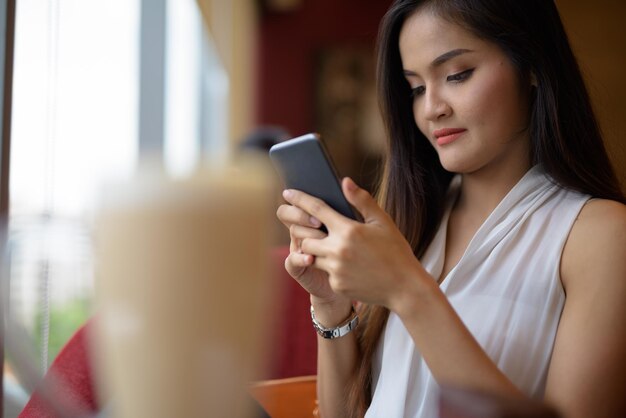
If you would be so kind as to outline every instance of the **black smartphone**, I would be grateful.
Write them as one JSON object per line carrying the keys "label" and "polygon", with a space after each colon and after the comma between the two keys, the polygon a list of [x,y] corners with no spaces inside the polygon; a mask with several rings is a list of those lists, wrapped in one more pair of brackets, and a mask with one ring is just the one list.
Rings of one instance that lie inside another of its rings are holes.
{"label": "black smartphone", "polygon": [[342,191],[339,177],[330,157],[319,135],[314,133],[310,133],[305,135],[282,142],[271,147],[269,154],[272,161],[284,183],[286,188],[299,190],[318,198],[322,200],[335,210],[345,216],[352,219],[362,221],[361,217],[346,199]]}

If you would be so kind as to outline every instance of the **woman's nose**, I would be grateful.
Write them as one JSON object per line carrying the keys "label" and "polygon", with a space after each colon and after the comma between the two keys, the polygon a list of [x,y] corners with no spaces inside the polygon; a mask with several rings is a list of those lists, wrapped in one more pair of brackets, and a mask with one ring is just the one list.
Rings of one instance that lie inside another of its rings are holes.
{"label": "woman's nose", "polygon": [[433,89],[428,89],[425,93],[423,103],[423,108],[424,116],[427,120],[431,121],[435,121],[448,116],[452,113],[452,108],[448,103],[438,92]]}

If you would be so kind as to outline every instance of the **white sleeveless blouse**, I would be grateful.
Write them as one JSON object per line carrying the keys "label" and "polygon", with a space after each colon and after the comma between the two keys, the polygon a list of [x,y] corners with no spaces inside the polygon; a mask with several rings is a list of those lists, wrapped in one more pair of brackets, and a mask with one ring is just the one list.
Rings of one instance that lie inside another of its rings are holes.
{"label": "white sleeveless blouse", "polygon": [[[589,196],[565,189],[552,182],[536,165],[521,179],[492,212],[473,237],[459,262],[442,281],[441,289],[467,327],[489,356],[514,384],[531,397],[541,398],[544,392],[547,374],[559,320],[564,306],[565,296],[559,273],[561,254],[572,225]],[[438,417],[438,386],[405,327],[397,315],[391,312],[373,360],[372,402],[366,414],[366,418]],[[426,270],[435,278],[441,276],[444,260],[446,233],[449,215],[460,185],[460,176],[451,183],[446,211],[437,233],[421,261]],[[450,358],[452,368],[456,359]]]}

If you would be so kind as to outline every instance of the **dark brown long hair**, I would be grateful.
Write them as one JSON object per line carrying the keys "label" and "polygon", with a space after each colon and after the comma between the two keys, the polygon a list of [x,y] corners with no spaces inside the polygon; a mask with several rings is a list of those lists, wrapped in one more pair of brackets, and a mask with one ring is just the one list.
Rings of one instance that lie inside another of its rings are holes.
{"label": "dark brown long hair", "polygon": [[[533,75],[537,84],[531,106],[529,127],[532,164],[542,164],[546,172],[562,186],[601,198],[626,202],[606,152],[585,85],[554,2],[550,0],[396,0],[383,18],[379,30],[377,76],[379,101],[387,133],[387,153],[378,196],[379,201],[394,220],[412,247],[417,258],[421,256],[433,238],[443,213],[445,193],[453,176],[442,167],[435,151],[415,124],[409,85],[404,77],[399,47],[399,35],[405,20],[420,8],[427,7],[438,16],[463,27],[478,37],[498,45],[513,64],[521,81],[527,83]],[[357,367],[348,395],[349,412],[355,417],[362,417],[371,400],[371,374],[372,358],[388,316],[388,310],[379,306],[364,306],[361,313],[363,326],[357,332],[363,361]]]}

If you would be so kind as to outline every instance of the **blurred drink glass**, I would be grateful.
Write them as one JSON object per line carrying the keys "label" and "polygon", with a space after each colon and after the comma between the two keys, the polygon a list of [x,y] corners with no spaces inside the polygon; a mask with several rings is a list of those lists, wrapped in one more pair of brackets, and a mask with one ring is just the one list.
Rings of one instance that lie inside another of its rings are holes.
{"label": "blurred drink glass", "polygon": [[268,248],[274,204],[272,178],[264,165],[254,162],[215,169],[203,169],[185,180],[172,180],[159,175],[145,175],[128,185],[109,189],[96,224],[97,295],[100,310],[95,340],[103,389],[103,400],[112,402],[114,416],[123,418],[158,417],[225,417],[240,418],[253,416],[247,392],[248,385],[262,365],[265,344],[262,338],[268,309],[271,305],[272,285],[268,271]]}

